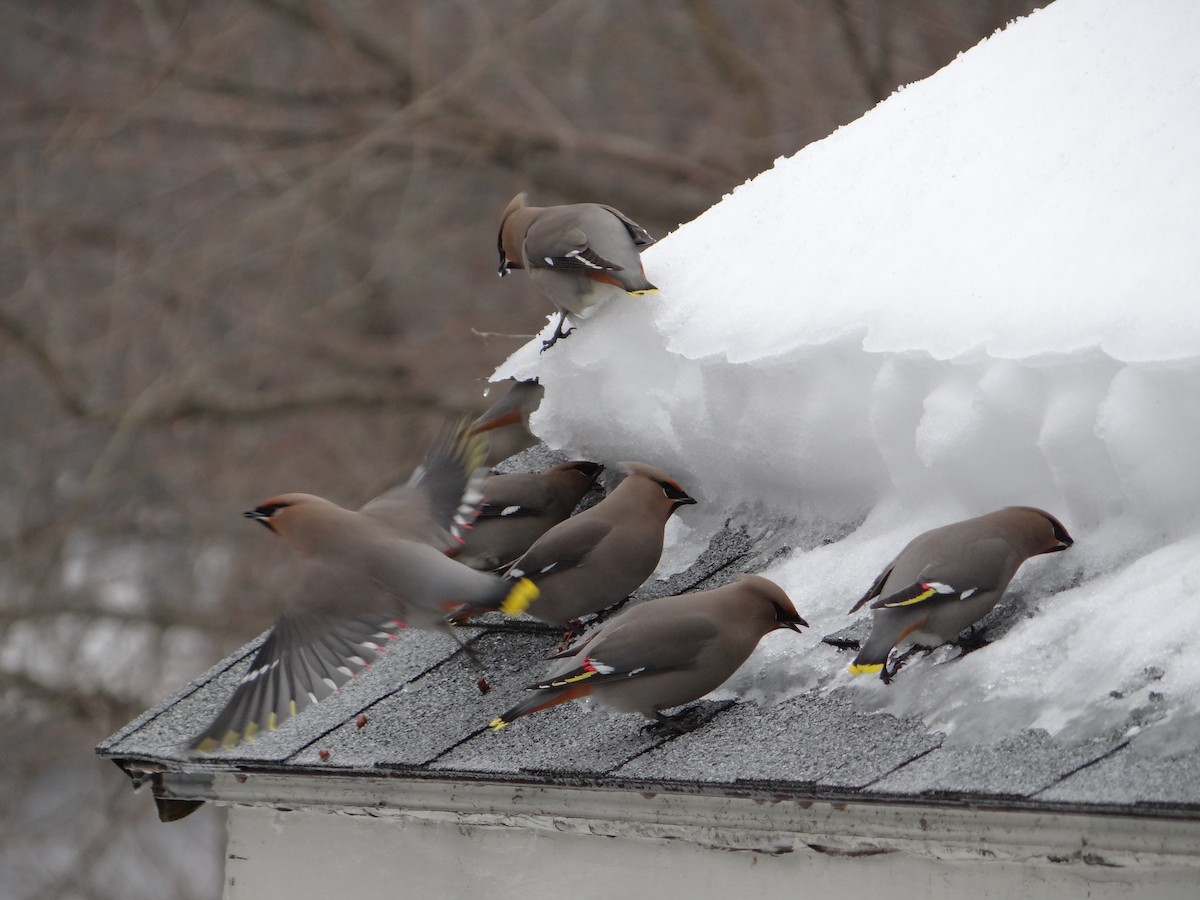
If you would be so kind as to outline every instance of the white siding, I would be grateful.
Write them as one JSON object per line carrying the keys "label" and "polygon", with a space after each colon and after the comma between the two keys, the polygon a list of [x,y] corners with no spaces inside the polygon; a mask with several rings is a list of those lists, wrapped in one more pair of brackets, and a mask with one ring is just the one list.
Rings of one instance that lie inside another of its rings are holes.
{"label": "white siding", "polygon": [[[230,809],[225,898],[229,900],[362,896],[536,900],[759,898],[885,897],[894,899],[966,896],[988,900],[1040,898],[1190,898],[1200,896],[1200,845],[1196,823],[1106,817],[834,806],[734,799],[592,792],[598,801],[590,808],[588,791],[448,787],[446,809],[435,808],[436,788],[424,786],[410,809],[388,799],[373,810],[290,809],[237,804]],[[628,817],[612,815],[628,803]],[[498,799],[506,791],[511,809]]]}

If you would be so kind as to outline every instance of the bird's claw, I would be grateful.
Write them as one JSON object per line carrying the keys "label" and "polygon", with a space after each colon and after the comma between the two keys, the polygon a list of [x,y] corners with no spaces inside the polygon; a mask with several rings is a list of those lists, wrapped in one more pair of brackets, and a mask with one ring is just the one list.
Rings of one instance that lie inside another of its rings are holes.
{"label": "bird's claw", "polygon": [[575,326],[572,326],[565,331],[561,330],[561,324],[556,330],[554,335],[549,339],[542,342],[542,350],[539,352],[544,352],[560,340],[566,338],[575,331]]}
{"label": "bird's claw", "polygon": [[558,654],[565,652],[580,633],[582,629],[582,623],[577,619],[569,621],[567,630],[562,635],[559,643],[554,652]]}
{"label": "bird's claw", "polygon": [[894,658],[890,672],[886,659],[880,671],[880,678],[885,684],[889,684],[899,671],[909,660],[915,653],[927,649],[919,646],[913,646]]}

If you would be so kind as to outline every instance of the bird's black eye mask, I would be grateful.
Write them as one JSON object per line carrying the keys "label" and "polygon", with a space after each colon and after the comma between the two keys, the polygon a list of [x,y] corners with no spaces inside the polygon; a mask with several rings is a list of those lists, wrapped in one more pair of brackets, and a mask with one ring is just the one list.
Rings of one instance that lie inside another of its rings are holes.
{"label": "bird's black eye mask", "polygon": [[498,273],[500,277],[504,277],[511,271],[516,268],[513,264],[509,262],[504,246],[502,235],[498,236],[497,242],[499,257],[499,262]]}
{"label": "bird's black eye mask", "polygon": [[1058,543],[1058,545],[1045,552],[1058,552],[1066,549],[1074,544],[1074,540],[1060,522],[1052,516],[1047,515],[1046,517],[1051,524],[1054,538]]}
{"label": "bird's black eye mask", "polygon": [[244,517],[252,519],[258,522],[269,529],[274,530],[270,522],[270,520],[277,511],[290,505],[286,503],[268,503],[256,507],[243,513]]}
{"label": "bird's black eye mask", "polygon": [[697,501],[686,493],[677,485],[668,481],[657,482],[662,488],[666,498],[673,501],[676,507],[689,504],[695,504]]}

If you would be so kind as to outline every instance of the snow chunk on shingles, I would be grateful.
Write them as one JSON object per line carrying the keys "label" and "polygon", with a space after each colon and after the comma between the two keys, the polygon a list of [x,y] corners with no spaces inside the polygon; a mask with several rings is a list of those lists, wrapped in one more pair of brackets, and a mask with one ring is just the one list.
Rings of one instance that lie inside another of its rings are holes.
{"label": "snow chunk on shingles", "polygon": [[[1071,737],[1132,736],[1136,751],[1176,752],[1200,724],[1200,666],[1186,648],[1200,639],[1194,568],[1200,524],[1200,315],[1200,239],[1193,212],[1200,207],[1200,60],[1191,37],[1200,31],[1200,4],[1062,0],[979,45],[927,81],[904,89],[864,117],[751,181],[644,254],[659,296],[615,300],[545,355],[536,339],[513,356],[497,376],[540,377],[547,393],[532,426],[549,444],[601,460],[640,459],[668,470],[702,505],[682,510],[673,558],[697,552],[733,510],[760,509],[790,518],[794,553],[769,570],[814,627],[803,636],[771,637],[727,689],[768,701],[813,688],[851,696],[861,709],[920,716],[955,741],[990,740],[1032,727]],[[891,686],[845,673],[847,658],[819,641],[849,623],[845,612],[903,545],[923,530],[1007,505],[1038,505],[1061,517],[1078,542],[1069,552],[1026,562],[1001,609],[1001,639],[963,658],[948,647],[910,663]]]}

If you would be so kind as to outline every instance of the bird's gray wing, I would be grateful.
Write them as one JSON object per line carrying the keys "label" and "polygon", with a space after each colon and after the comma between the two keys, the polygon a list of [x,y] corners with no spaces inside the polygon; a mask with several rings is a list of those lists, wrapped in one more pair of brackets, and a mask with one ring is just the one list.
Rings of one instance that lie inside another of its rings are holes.
{"label": "bird's gray wing", "polygon": [[190,748],[204,752],[254,739],[259,732],[272,731],[289,718],[331,694],[377,659],[402,625],[380,613],[341,618],[322,612],[293,612],[283,614],[275,623],[224,708],[205,729],[189,742]]}
{"label": "bird's gray wing", "polygon": [[[703,657],[707,646],[719,636],[719,627],[709,617],[683,612],[666,615],[626,616],[625,621],[614,621],[602,626],[595,637],[574,648],[572,655],[561,660],[542,681],[530,687],[545,689],[587,682],[592,684],[640,677],[689,667]],[[630,614],[642,608],[635,607]]]}
{"label": "bird's gray wing", "polygon": [[599,205],[617,218],[625,228],[634,244],[639,247],[655,243],[655,239],[643,227],[615,208],[601,204]]}
{"label": "bird's gray wing", "polygon": [[994,590],[1015,571],[1016,555],[1010,543],[998,536],[986,536],[960,545],[953,556],[930,562],[923,567],[914,581],[875,599],[870,609],[895,609],[920,605],[924,608],[970,598],[978,592]]}
{"label": "bird's gray wing", "polygon": [[421,466],[416,469],[408,481],[387,491],[365,504],[359,511],[363,515],[376,520],[396,536],[423,542],[444,550],[461,541],[461,530],[469,525],[477,515],[486,471],[482,467],[487,451],[486,439],[471,432],[470,424],[463,420],[444,427],[439,433]]}
{"label": "bird's gray wing", "polygon": [[486,518],[540,515],[553,503],[556,493],[552,483],[536,475],[518,475],[514,474],[491,478],[484,482],[484,498],[479,510],[479,517]]}
{"label": "bird's gray wing", "polygon": [[539,578],[585,564],[588,556],[613,529],[612,524],[580,515],[560,523],[545,534],[523,555],[512,564],[505,574],[509,577],[527,576],[536,583]]}
{"label": "bird's gray wing", "polygon": [[529,267],[582,272],[611,272],[622,271],[623,267],[597,253],[588,242],[586,234],[580,228],[573,228],[564,233],[539,255],[534,256],[527,252],[527,258]]}

